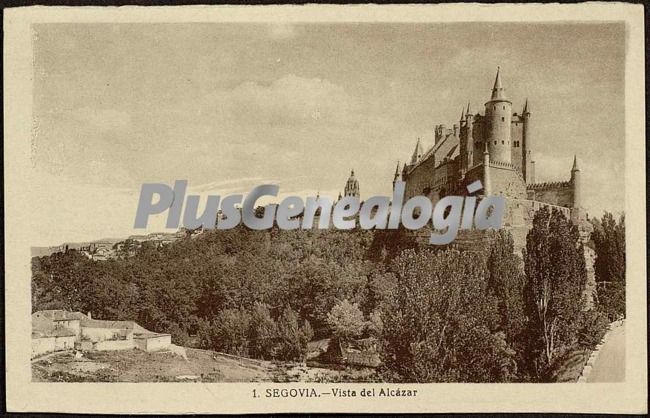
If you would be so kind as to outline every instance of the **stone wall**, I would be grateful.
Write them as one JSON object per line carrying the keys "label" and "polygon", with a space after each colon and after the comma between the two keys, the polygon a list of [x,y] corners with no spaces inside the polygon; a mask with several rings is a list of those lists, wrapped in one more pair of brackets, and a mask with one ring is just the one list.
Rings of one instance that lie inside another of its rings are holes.
{"label": "stone wall", "polygon": [[529,185],[527,191],[529,199],[543,202],[555,205],[569,207],[573,207],[574,196],[573,189],[573,184],[570,182],[552,182],[550,183],[542,183]]}
{"label": "stone wall", "polygon": [[97,342],[93,345],[94,349],[100,351],[106,351],[123,350],[130,349],[134,348],[133,340],[105,340]]}

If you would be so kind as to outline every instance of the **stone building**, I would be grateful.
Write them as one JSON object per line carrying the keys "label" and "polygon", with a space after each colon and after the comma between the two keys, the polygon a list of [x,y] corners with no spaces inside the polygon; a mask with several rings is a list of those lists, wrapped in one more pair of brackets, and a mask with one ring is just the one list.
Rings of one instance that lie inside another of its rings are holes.
{"label": "stone building", "polygon": [[[589,241],[591,226],[583,206],[581,191],[581,172],[575,155],[572,167],[567,169],[568,180],[540,183],[535,182],[535,149],[536,141],[532,110],[526,98],[521,113],[512,111],[512,104],[502,84],[501,74],[498,69],[489,100],[485,103],[483,114],[473,111],[469,103],[461,112],[460,120],[449,128],[444,125],[436,125],[434,129],[434,145],[425,152],[419,138],[408,164],[396,169],[393,182],[401,180],[406,184],[405,199],[418,195],[428,196],[433,204],[447,195],[467,195],[467,185],[477,180],[482,182],[483,190],[474,194],[479,196],[500,195],[506,198],[506,212],[503,226],[511,232],[518,252],[525,246],[526,235],[531,226],[535,211],[544,206],[558,209],[578,225],[584,245]],[[585,295],[589,306],[595,286],[593,266],[594,255],[592,249],[585,245],[585,254],[589,278]]]}
{"label": "stone building", "polygon": [[168,348],[171,344],[171,335],[149,331],[133,321],[117,321],[92,319],[91,314],[61,310],[45,310],[32,313],[32,357],[49,352],[76,349],[83,351],[104,351],[123,350],[136,348],[145,351],[155,351]]}

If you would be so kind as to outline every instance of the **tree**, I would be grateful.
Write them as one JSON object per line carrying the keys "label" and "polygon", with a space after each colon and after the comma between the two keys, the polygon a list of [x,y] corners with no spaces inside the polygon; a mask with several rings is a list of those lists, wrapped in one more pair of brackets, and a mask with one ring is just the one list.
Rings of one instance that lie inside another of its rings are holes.
{"label": "tree", "polygon": [[504,230],[499,230],[495,235],[491,244],[487,261],[488,279],[488,291],[498,299],[499,328],[503,330],[509,343],[515,342],[524,328],[526,321],[523,304],[523,293],[525,278],[521,267],[522,261],[514,252],[514,244],[511,234]]}
{"label": "tree", "polygon": [[251,311],[251,320],[248,338],[249,340],[249,354],[255,358],[272,359],[277,356],[278,332],[277,324],[273,319],[267,306],[256,301]]}
{"label": "tree", "polygon": [[297,313],[287,306],[278,320],[278,343],[277,354],[279,359],[286,360],[299,360],[304,358],[307,352],[307,344],[313,335],[309,322],[305,322],[301,328],[299,325],[299,319]]}
{"label": "tree", "polygon": [[248,356],[248,337],[250,321],[250,314],[242,309],[225,309],[219,314],[214,322],[214,336],[212,340],[215,348],[220,351],[224,351],[231,354],[242,356]]}
{"label": "tree", "polygon": [[529,362],[534,368],[535,373],[539,378],[549,369],[558,354],[575,342],[575,328],[584,303],[582,294],[586,281],[586,272],[584,254],[577,227],[572,223],[557,209],[550,211],[545,207],[535,213],[532,230],[528,233],[525,254],[525,271],[527,280],[525,294],[525,306],[529,318],[528,339],[530,343],[529,352]]}
{"label": "tree", "polygon": [[591,236],[596,254],[596,260],[594,264],[596,279],[602,285],[598,290],[598,308],[602,311],[612,320],[625,315],[625,274],[626,270],[625,261],[625,219],[623,215],[616,221],[611,213],[606,212],[601,220],[593,219],[594,230]]}
{"label": "tree", "polygon": [[617,222],[611,213],[605,212],[601,220],[595,219],[593,223],[594,227],[591,238],[593,240],[597,257],[594,266],[597,281],[606,282],[625,282],[625,218],[622,214]]}
{"label": "tree", "polygon": [[461,253],[455,250],[447,249],[439,252],[406,250],[394,261],[392,268],[400,282],[382,310],[384,362],[389,372],[395,375],[397,379],[409,382],[488,382],[507,381],[514,378],[516,367],[513,357],[514,353],[508,346],[503,333],[495,332],[498,320],[496,299],[487,293],[485,262],[480,255],[473,253]]}
{"label": "tree", "polygon": [[346,298],[335,305],[327,316],[327,322],[332,329],[334,335],[345,341],[359,336],[365,328],[366,324],[363,314],[357,304],[351,304]]}

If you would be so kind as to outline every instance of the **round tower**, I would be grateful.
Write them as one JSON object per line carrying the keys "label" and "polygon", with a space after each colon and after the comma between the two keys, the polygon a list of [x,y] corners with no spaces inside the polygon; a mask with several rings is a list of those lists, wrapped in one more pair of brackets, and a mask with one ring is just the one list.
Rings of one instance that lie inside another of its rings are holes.
{"label": "round tower", "polygon": [[533,150],[534,142],[532,137],[531,120],[531,114],[528,103],[528,99],[526,99],[522,114],[523,120],[523,137],[522,139],[523,155],[524,160],[522,165],[522,169],[526,183],[531,184],[535,183],[534,172]]}
{"label": "round tower", "polygon": [[472,112],[470,108],[470,102],[467,106],[467,111],[465,115],[466,119],[466,129],[467,133],[466,138],[466,159],[467,169],[473,168],[474,164],[474,159],[473,152],[474,148],[473,129],[473,116]]}
{"label": "round tower", "polygon": [[511,127],[512,103],[506,98],[505,93],[500,80],[500,71],[498,68],[490,101],[485,104],[486,134],[486,139],[491,160],[496,161],[511,163]]}
{"label": "round tower", "polygon": [[581,183],[580,170],[577,163],[577,156],[574,155],[574,159],[573,166],[571,170],[571,181],[573,188],[573,208],[582,208],[582,198]]}
{"label": "round tower", "polygon": [[360,197],[359,184],[359,183],[355,176],[354,171],[355,170],[351,170],[351,174],[346,183],[346,185],[344,191],[344,196],[349,196]]}

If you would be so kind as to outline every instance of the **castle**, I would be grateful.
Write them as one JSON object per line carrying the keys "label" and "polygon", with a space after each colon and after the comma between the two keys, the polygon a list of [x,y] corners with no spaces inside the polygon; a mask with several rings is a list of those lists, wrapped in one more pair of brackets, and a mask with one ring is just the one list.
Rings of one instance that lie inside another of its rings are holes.
{"label": "castle", "polygon": [[[419,139],[408,163],[400,169],[399,162],[394,174],[393,183],[400,180],[406,183],[405,200],[419,194],[429,197],[433,204],[447,195],[463,196],[468,194],[466,186],[477,180],[482,181],[483,189],[478,196],[501,195],[507,200],[503,226],[512,233],[516,251],[520,253],[526,243],[526,236],[531,226],[535,211],[544,206],[558,209],[578,225],[583,243],[587,243],[590,239],[592,228],[583,205],[581,193],[581,173],[575,156],[568,180],[542,183],[535,183],[535,132],[531,109],[526,99],[521,113],[514,112],[502,84],[500,72],[498,68],[490,99],[485,104],[484,114],[473,113],[470,104],[462,110],[459,122],[448,129],[445,125],[436,125],[434,131],[434,145],[425,152]],[[595,255],[592,249],[585,245],[585,254],[588,276],[588,282],[585,291],[587,305],[591,305],[595,282],[593,266]],[[346,185],[346,196],[351,189],[358,195],[358,183],[353,172]]]}

